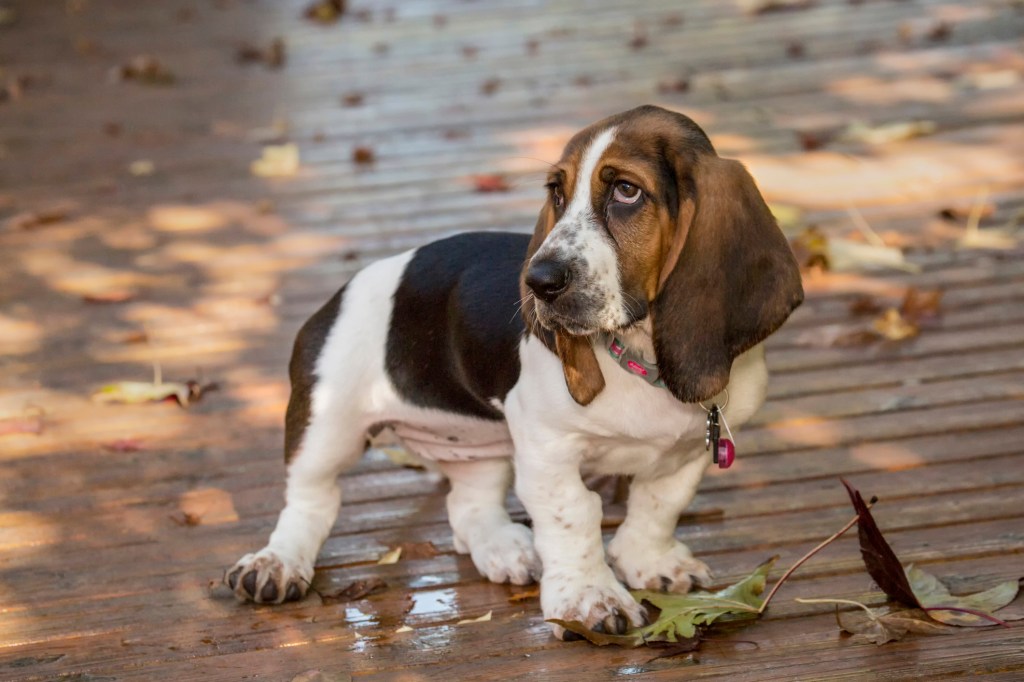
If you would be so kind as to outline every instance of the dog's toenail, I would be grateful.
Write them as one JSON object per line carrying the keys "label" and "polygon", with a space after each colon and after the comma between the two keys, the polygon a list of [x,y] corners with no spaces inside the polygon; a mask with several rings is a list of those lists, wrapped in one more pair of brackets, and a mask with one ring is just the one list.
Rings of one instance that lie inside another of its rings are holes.
{"label": "dog's toenail", "polygon": [[271,579],[270,578],[264,586],[260,593],[261,599],[265,602],[272,602],[276,601],[278,594],[278,589],[275,580]]}
{"label": "dog's toenail", "polygon": [[667,593],[672,585],[672,579],[666,576],[660,576],[661,587],[661,591]]}
{"label": "dog's toenail", "polygon": [[290,583],[286,591],[285,597],[286,601],[295,601],[301,598],[301,594],[298,585],[295,583]]}
{"label": "dog's toenail", "polygon": [[254,569],[245,574],[245,575],[242,579],[242,586],[249,596],[255,598],[256,592],[257,571]]}
{"label": "dog's toenail", "polygon": [[241,566],[230,573],[227,577],[226,581],[229,587],[233,590],[236,588],[238,582],[238,578],[241,572]]}
{"label": "dog's toenail", "polygon": [[606,633],[606,630],[604,620],[595,624],[591,630],[596,633]]}
{"label": "dog's toenail", "polygon": [[566,630],[563,635],[563,641],[580,641],[585,638],[581,635],[572,631]]}

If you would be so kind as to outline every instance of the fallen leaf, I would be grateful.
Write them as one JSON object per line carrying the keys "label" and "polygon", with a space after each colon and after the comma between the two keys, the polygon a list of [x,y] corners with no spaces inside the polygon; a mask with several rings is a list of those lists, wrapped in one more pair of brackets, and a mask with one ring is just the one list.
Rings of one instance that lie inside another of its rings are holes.
{"label": "fallen leaf", "polygon": [[70,204],[57,204],[53,206],[35,211],[30,211],[17,214],[7,219],[5,225],[8,229],[17,230],[30,230],[62,222],[68,218],[72,211]]}
{"label": "fallen leaf", "polygon": [[508,597],[508,602],[511,604],[519,603],[530,600],[539,598],[540,594],[540,589],[539,584],[533,587],[517,593],[513,594]]}
{"label": "fallen leaf", "polygon": [[37,407],[26,408],[21,414],[8,416],[0,418],[0,436],[19,434],[29,434],[38,435],[42,433],[44,428],[43,417],[44,413],[42,409]]}
{"label": "fallen leaf", "polygon": [[859,316],[866,315],[872,315],[882,312],[882,307],[875,298],[869,295],[860,295],[848,304],[848,309],[851,315]]}
{"label": "fallen leaf", "polygon": [[145,343],[149,342],[149,335],[144,331],[133,331],[125,334],[118,340],[122,343],[130,344]]}
{"label": "fallen leaf", "polygon": [[401,557],[403,549],[402,546],[398,546],[385,553],[378,559],[377,564],[384,565],[394,564],[398,562]]}
{"label": "fallen leaf", "polygon": [[920,607],[900,562],[878,527],[860,492],[845,480],[841,480],[849,495],[854,508],[858,516],[858,534],[862,559],[869,574],[875,582],[890,598],[912,607]]}
{"label": "fallen leaf", "polygon": [[304,17],[313,21],[324,24],[336,23],[346,11],[346,0],[318,0],[307,6],[303,13]]}
{"label": "fallen leaf", "polygon": [[357,91],[353,91],[343,95],[341,98],[341,102],[344,107],[358,107],[365,103],[365,94]]}
{"label": "fallen leaf", "polygon": [[110,79],[114,82],[125,81],[129,80],[148,85],[164,86],[173,84],[176,80],[175,75],[155,58],[148,55],[138,55],[128,62],[111,70]]}
{"label": "fallen leaf", "polygon": [[997,209],[995,204],[987,201],[979,203],[975,201],[971,205],[961,204],[952,204],[942,208],[936,214],[944,220],[955,222],[965,221],[976,215],[977,219],[982,220],[990,218],[996,213]]}
{"label": "fallen leaf", "polygon": [[805,151],[815,151],[825,146],[831,138],[830,134],[820,131],[796,131],[796,136],[801,148]]}
{"label": "fallen leaf", "polygon": [[826,243],[827,260],[829,269],[836,271],[846,271],[876,268],[890,268],[915,273],[920,272],[920,266],[907,262],[901,249],[884,245],[868,244],[840,238],[827,238]]}
{"label": "fallen leaf", "polygon": [[[780,228],[785,233],[789,233],[797,231],[805,225],[803,209],[793,205],[777,203],[769,203],[769,208]],[[820,235],[823,239],[823,235],[815,230],[813,234],[816,238]]]}
{"label": "fallen leaf", "polygon": [[742,0],[741,5],[748,14],[760,15],[769,13],[810,9],[817,4],[816,0]]}
{"label": "fallen leaf", "polygon": [[101,444],[102,449],[112,452],[127,453],[141,451],[145,449],[142,440],[134,438],[123,438]]}
{"label": "fallen leaf", "polygon": [[930,42],[942,42],[947,40],[952,36],[953,25],[946,21],[939,21],[929,28],[925,36]]}
{"label": "fallen leaf", "polygon": [[500,192],[510,191],[511,187],[504,176],[495,174],[488,175],[479,175],[471,176],[475,191],[483,193]]}
{"label": "fallen leaf", "polygon": [[[841,629],[853,635],[855,640],[865,641],[880,645],[901,639],[908,633],[931,635],[946,635],[955,633],[955,629],[934,622],[921,609],[912,609],[883,607],[878,609],[871,609],[862,604],[856,603],[863,610],[849,613],[840,613],[837,606],[836,619]],[[796,600],[803,602],[828,600]]]}
{"label": "fallen leaf", "polygon": [[760,565],[749,575],[735,584],[717,592],[695,592],[679,595],[644,590],[630,592],[638,602],[649,604],[661,611],[654,623],[642,628],[633,628],[621,636],[591,631],[578,621],[549,620],[599,646],[614,645],[626,647],[635,647],[660,643],[679,643],[688,644],[699,638],[699,629],[706,627],[719,620],[756,619],[760,614],[767,575],[778,557],[773,557]]}
{"label": "fallen leaf", "polygon": [[170,520],[179,526],[188,527],[194,527],[201,524],[202,517],[201,515],[189,512],[178,512],[169,516]]}
{"label": "fallen leaf", "polygon": [[483,82],[480,89],[482,94],[489,96],[495,94],[500,87],[502,81],[498,78],[490,78]]}
{"label": "fallen leaf", "polygon": [[92,395],[92,400],[99,403],[111,403],[134,404],[150,402],[159,402],[173,398],[180,406],[185,407],[200,400],[207,392],[217,389],[217,385],[212,383],[203,385],[196,381],[191,380],[184,383],[174,382],[139,382],[131,381],[114,383],[102,387]]}
{"label": "fallen leaf", "polygon": [[406,560],[427,559],[438,556],[440,552],[433,543],[429,541],[423,542],[403,543],[397,548],[401,550],[401,557]]}
{"label": "fallen leaf", "polygon": [[487,622],[491,621],[492,617],[492,611],[489,611],[485,614],[477,618],[469,619],[464,619],[457,622],[456,625],[470,624],[474,623]]}
{"label": "fallen leaf", "polygon": [[360,165],[372,164],[376,159],[373,149],[363,146],[353,148],[352,158],[353,162]]}
{"label": "fallen leaf", "polygon": [[831,265],[829,257],[829,240],[816,226],[810,226],[794,237],[790,239],[790,245],[801,268],[806,270],[816,268],[829,269]]}
{"label": "fallen leaf", "polygon": [[387,588],[387,583],[383,580],[377,577],[373,577],[363,580],[355,580],[344,587],[339,589],[326,592],[320,592],[321,599],[328,600],[346,602],[362,599],[370,595],[381,591]]}
{"label": "fallen leaf", "polygon": [[906,292],[900,306],[899,312],[908,320],[914,323],[926,322],[935,319],[941,315],[941,302],[944,292],[938,289],[927,291],[918,290],[914,287],[909,287]]}
{"label": "fallen leaf", "polygon": [[932,134],[938,129],[935,122],[927,120],[918,121],[894,122],[876,125],[869,125],[862,122],[854,122],[838,135],[840,140],[851,142],[859,142],[871,145],[878,145],[907,140]]}
{"label": "fallen leaf", "polygon": [[265,48],[259,47],[249,43],[245,43],[239,46],[236,52],[236,60],[242,64],[260,63],[271,69],[278,69],[284,66],[286,59],[286,49],[284,40],[278,36]]}
{"label": "fallen leaf", "polygon": [[268,145],[263,148],[261,158],[251,163],[251,172],[255,175],[261,177],[288,177],[296,174],[300,164],[298,147],[292,143],[278,145]]}
{"label": "fallen leaf", "polygon": [[395,630],[395,634],[399,634],[413,631],[413,628],[410,627],[406,625],[404,625],[399,628]]}
{"label": "fallen leaf", "polygon": [[82,295],[82,300],[88,303],[99,304],[122,303],[131,301],[136,298],[137,293],[130,290],[112,289],[104,291],[98,291]]}
{"label": "fallen leaf", "polygon": [[[984,627],[998,624],[1001,619],[992,614],[1013,602],[1019,592],[1019,580],[1006,581],[988,590],[970,595],[962,596],[955,596],[950,593],[947,587],[933,575],[915,566],[911,565],[906,568],[906,575],[915,596],[920,604],[934,620],[951,625],[973,627]],[[1024,613],[1010,619],[1024,618]]]}
{"label": "fallen leaf", "polygon": [[873,329],[887,340],[898,341],[905,340],[917,336],[919,332],[919,327],[915,324],[902,316],[899,310],[893,308],[889,308],[879,317],[872,322]]}

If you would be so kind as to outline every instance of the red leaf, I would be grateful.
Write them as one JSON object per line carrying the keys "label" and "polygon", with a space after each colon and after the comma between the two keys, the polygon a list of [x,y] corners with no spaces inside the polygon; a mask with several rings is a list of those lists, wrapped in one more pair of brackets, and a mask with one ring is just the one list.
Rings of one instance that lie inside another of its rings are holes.
{"label": "red leaf", "polygon": [[344,602],[358,600],[387,588],[387,583],[382,579],[374,577],[364,580],[357,580],[340,589],[322,593],[321,594],[322,599],[329,601],[342,601]]}
{"label": "red leaf", "polygon": [[852,503],[859,517],[858,530],[862,558],[869,574],[880,588],[891,598],[911,607],[922,607],[914,594],[901,563],[879,529],[859,491],[845,480],[841,479],[849,494]]}
{"label": "red leaf", "polygon": [[477,175],[472,178],[474,185],[476,191],[484,193],[509,191],[511,188],[507,181],[503,176],[495,174],[489,175]]}

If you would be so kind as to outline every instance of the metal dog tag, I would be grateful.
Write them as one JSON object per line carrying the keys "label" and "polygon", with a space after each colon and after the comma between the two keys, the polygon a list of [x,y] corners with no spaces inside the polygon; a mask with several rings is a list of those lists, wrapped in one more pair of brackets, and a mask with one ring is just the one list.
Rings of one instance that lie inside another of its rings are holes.
{"label": "metal dog tag", "polygon": [[712,449],[713,463],[718,464],[719,460],[719,444],[720,438],[719,407],[714,403],[708,412],[706,427],[705,450]]}

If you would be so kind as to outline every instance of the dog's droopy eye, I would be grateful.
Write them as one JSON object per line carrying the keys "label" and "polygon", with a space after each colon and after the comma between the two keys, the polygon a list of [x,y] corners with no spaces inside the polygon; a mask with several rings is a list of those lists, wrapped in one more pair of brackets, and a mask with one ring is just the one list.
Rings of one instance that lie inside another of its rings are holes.
{"label": "dog's droopy eye", "polygon": [[612,196],[612,199],[617,202],[627,204],[634,204],[642,195],[641,190],[637,186],[625,181],[620,181],[615,183]]}
{"label": "dog's droopy eye", "polygon": [[554,183],[551,183],[545,186],[550,190],[552,203],[556,209],[561,209],[564,203],[564,197],[558,184]]}

